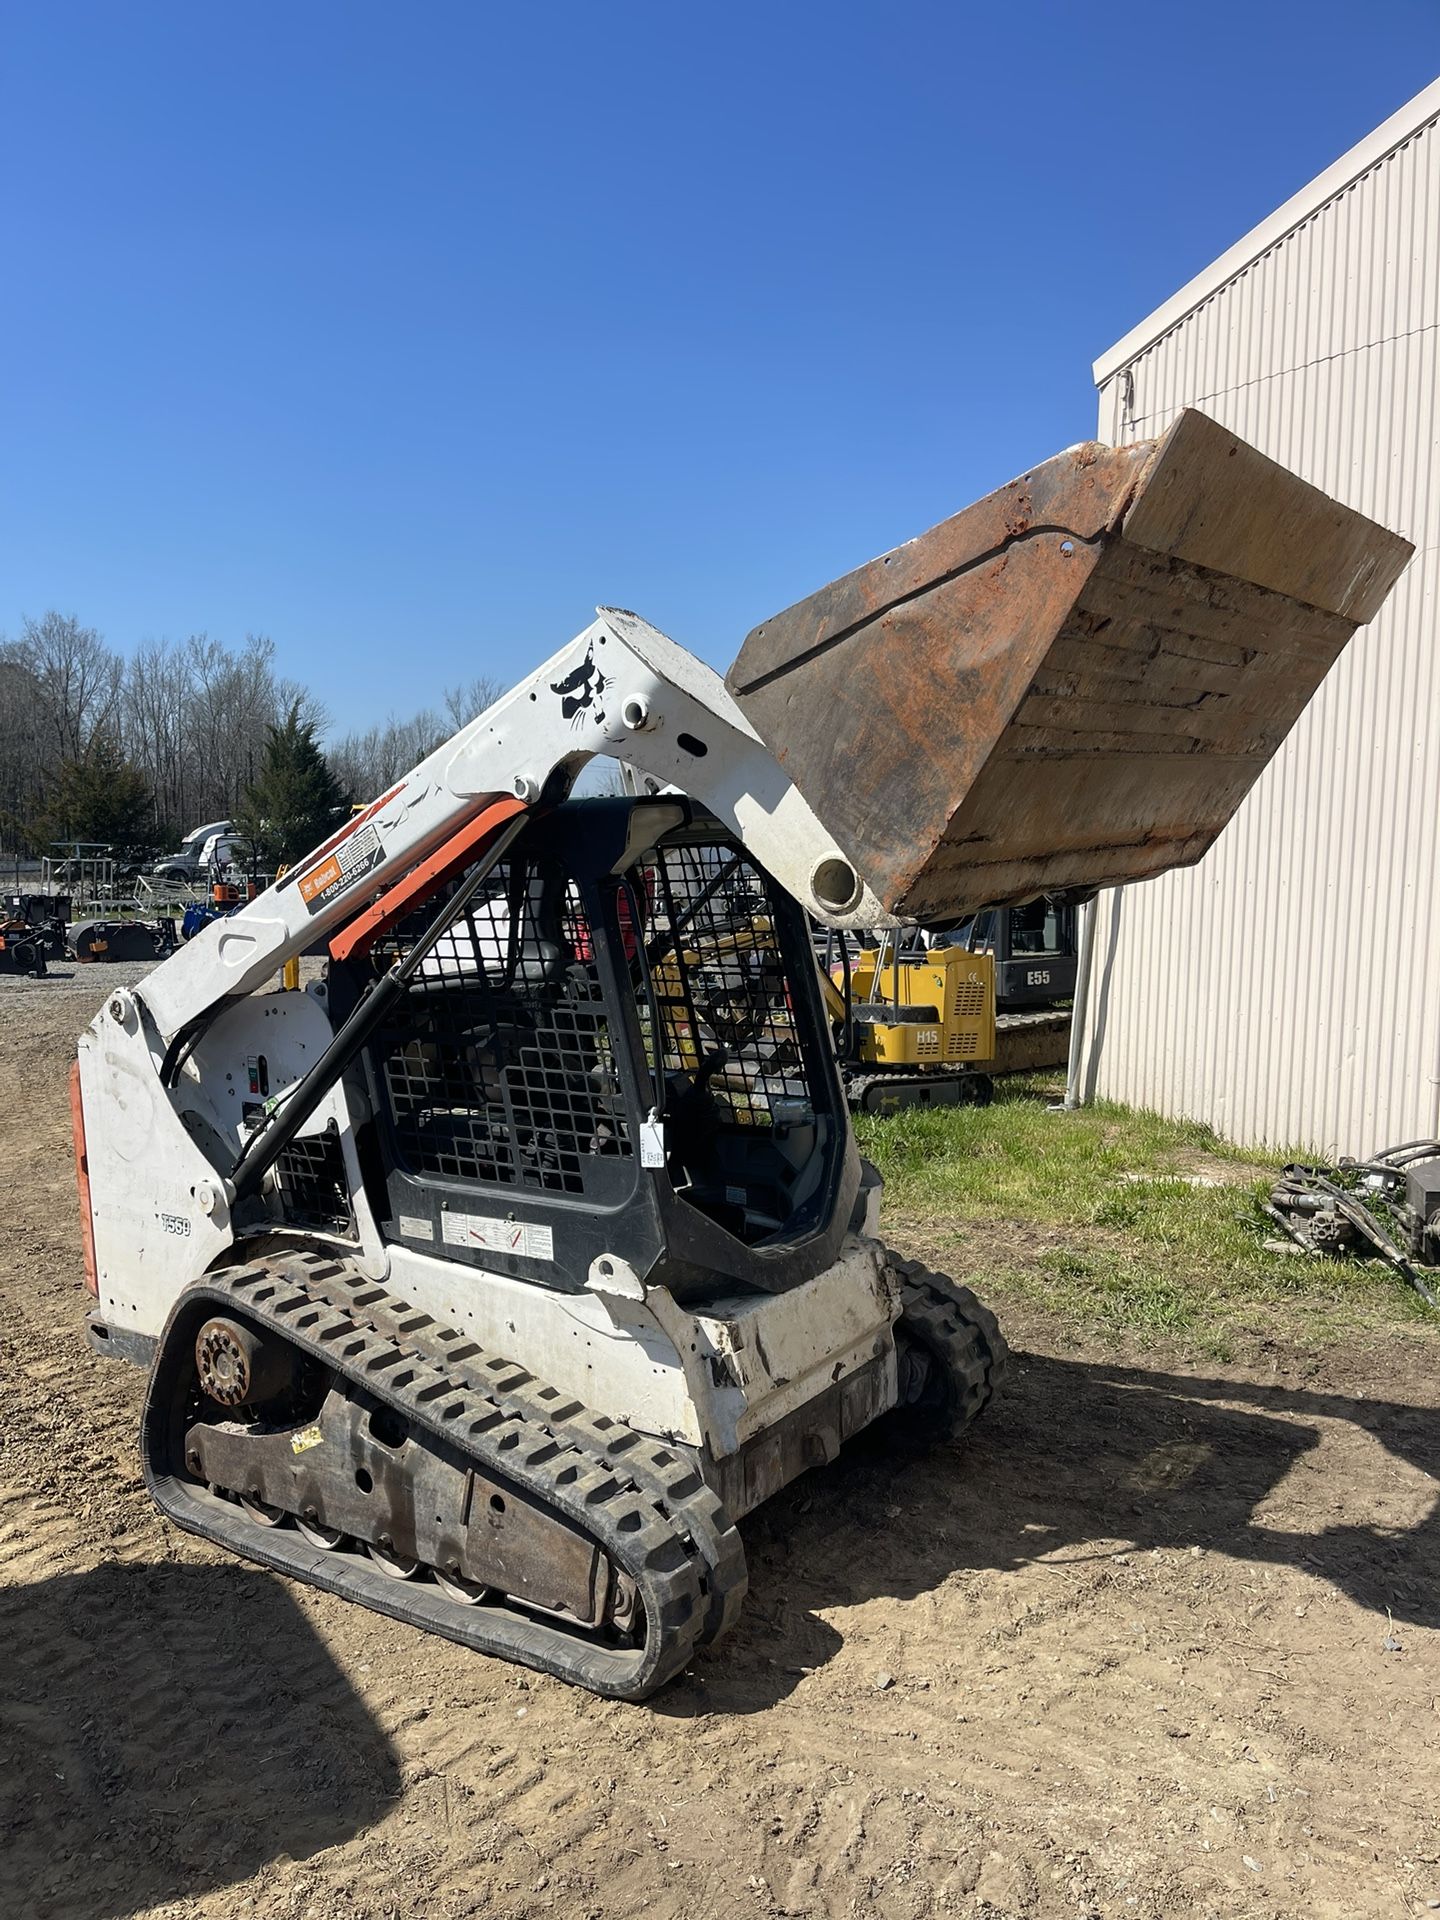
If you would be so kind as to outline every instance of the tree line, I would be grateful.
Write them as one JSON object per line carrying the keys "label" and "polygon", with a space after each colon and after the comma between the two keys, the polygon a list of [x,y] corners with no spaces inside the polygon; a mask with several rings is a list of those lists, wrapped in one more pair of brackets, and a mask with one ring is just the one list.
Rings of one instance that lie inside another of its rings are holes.
{"label": "tree line", "polygon": [[445,691],[442,707],[384,721],[321,746],[328,717],[310,689],[281,673],[273,640],[251,634],[235,649],[200,634],[179,642],[150,642],[125,657],[74,617],[53,611],[23,622],[18,638],[0,640],[0,858],[35,858],[73,840],[110,844],[138,858],[173,848],[190,829],[213,820],[235,819],[250,833],[265,860],[296,858],[323,836],[328,816],[381,791],[504,691],[499,682],[483,676]]}

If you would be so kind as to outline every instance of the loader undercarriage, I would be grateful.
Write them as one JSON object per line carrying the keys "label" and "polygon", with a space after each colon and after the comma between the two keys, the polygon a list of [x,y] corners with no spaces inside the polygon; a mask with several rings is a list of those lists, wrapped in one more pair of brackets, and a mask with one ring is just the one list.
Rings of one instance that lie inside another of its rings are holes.
{"label": "loader undercarriage", "polygon": [[[745,1598],[744,1548],[692,1449],[661,1443],[586,1408],[356,1274],[345,1262],[298,1251],[208,1275],[178,1302],[155,1359],[141,1437],[145,1477],[160,1507],[180,1525],[263,1564],[462,1643],[620,1698],[643,1699],[731,1624]],[[897,1261],[906,1307],[900,1330],[902,1396],[931,1428],[956,1432],[982,1411],[1002,1372],[1006,1351],[993,1319],[962,1287]],[[236,1390],[255,1392],[256,1403],[237,1403]]]}
{"label": "loader undercarriage", "polygon": [[[744,1596],[745,1572],[740,1542],[690,1459],[586,1410],[323,1255],[294,1254],[213,1274],[183,1297],[161,1341],[141,1435],[146,1476],[157,1501],[177,1523],[275,1568],[481,1650],[506,1656],[616,1697],[641,1697],[670,1677],[705,1637],[721,1630]],[[202,1395],[193,1356],[198,1334],[220,1316],[232,1317],[315,1370],[314,1398],[284,1407],[283,1422],[239,1421]],[[305,1530],[270,1523],[281,1513],[305,1523]],[[376,1550],[364,1556],[345,1549],[349,1540]]]}

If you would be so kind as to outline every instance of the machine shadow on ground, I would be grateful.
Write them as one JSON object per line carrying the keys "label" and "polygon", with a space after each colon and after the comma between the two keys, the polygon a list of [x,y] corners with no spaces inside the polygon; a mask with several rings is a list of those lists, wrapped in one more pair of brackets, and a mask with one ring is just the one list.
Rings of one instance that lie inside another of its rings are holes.
{"label": "machine shadow on ground", "polygon": [[0,1640],[7,1654],[0,1706],[0,1829],[5,1835],[4,1912],[14,1920],[113,1920],[248,1879],[278,1857],[302,1858],[351,1838],[380,1819],[401,1784],[393,1752],[282,1582],[225,1565],[109,1565],[0,1590]]}
{"label": "machine shadow on ground", "polygon": [[[909,1599],[933,1590],[955,1573],[1008,1573],[1042,1560],[1064,1563],[1107,1558],[1119,1548],[1201,1549],[1237,1560],[1301,1570],[1332,1585],[1387,1624],[1440,1627],[1440,1498],[1409,1529],[1356,1521],[1326,1525],[1321,1504],[1290,1532],[1255,1516],[1292,1468],[1320,1445],[1325,1422],[1346,1422],[1367,1432],[1396,1459],[1429,1475],[1440,1475],[1440,1427],[1428,1406],[1017,1353],[1002,1393],[965,1441],[922,1449],[885,1421],[852,1443],[835,1463],[796,1482],[744,1525],[752,1585],[745,1612],[731,1639],[658,1703],[673,1712],[762,1710],[839,1651],[844,1639],[818,1612],[883,1597]],[[1348,1504],[1367,1512],[1373,1487]]]}

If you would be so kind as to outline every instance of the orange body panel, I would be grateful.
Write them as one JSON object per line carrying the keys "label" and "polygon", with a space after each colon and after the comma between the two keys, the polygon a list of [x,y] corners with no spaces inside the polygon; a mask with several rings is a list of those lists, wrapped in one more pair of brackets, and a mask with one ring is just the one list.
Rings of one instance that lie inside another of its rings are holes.
{"label": "orange body panel", "polygon": [[80,1212],[86,1289],[98,1299],[98,1271],[96,1259],[79,1061],[70,1068],[69,1091],[78,1193]]}
{"label": "orange body panel", "polygon": [[328,948],[333,959],[341,961],[365,950],[427,895],[438,890],[454,873],[474,859],[492,835],[526,808],[520,800],[506,798],[491,804],[441,845],[332,938]]}

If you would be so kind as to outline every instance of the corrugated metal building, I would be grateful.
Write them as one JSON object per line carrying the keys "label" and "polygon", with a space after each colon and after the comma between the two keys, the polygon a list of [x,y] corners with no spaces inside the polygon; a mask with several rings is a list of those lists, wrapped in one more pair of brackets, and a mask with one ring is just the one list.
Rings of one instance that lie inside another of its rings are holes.
{"label": "corrugated metal building", "polygon": [[1440,1132],[1440,469],[1440,81],[1435,82],[1098,360],[1099,439],[1117,443],[1159,434],[1184,405],[1195,405],[1331,494],[1412,539],[1418,550],[1379,619],[1355,639],[1227,831],[1199,866],[1104,896],[1097,909],[1091,994],[1082,1061],[1082,1090],[1210,1123],[1235,1140],[1356,1152]]}

